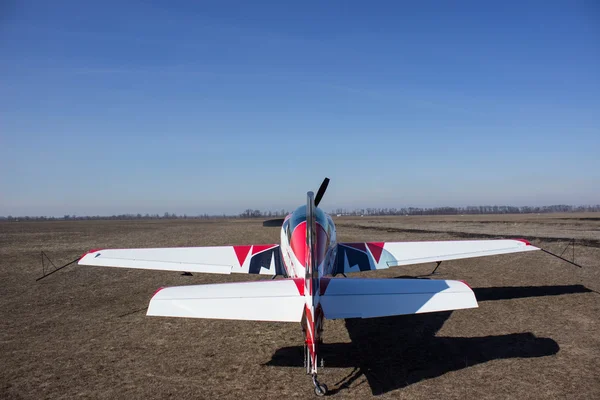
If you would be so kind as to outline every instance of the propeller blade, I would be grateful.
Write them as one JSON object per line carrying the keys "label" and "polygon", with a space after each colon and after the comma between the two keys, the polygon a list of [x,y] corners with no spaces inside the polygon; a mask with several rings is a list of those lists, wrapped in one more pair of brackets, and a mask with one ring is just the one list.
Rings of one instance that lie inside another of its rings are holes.
{"label": "propeller blade", "polygon": [[272,219],[263,221],[263,227],[280,227],[283,225],[284,219],[285,218],[281,218],[277,219]]}
{"label": "propeller blade", "polygon": [[324,194],[326,190],[329,183],[329,178],[325,178],[322,183],[317,192],[314,202],[315,202],[315,206],[318,206],[321,201]]}

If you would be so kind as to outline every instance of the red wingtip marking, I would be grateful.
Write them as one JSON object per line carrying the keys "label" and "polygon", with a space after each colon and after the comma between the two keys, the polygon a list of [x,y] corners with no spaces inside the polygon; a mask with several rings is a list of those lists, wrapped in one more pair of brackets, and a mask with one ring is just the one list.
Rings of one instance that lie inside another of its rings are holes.
{"label": "red wingtip marking", "polygon": [[300,295],[303,296],[304,296],[304,279],[300,278],[295,278],[293,280],[295,284],[296,285]]}
{"label": "red wingtip marking", "polygon": [[472,290],[471,286],[465,281],[463,280],[458,280],[461,282],[471,289]]}
{"label": "red wingtip marking", "polygon": [[154,293],[152,296],[153,297],[157,295],[157,293],[159,293],[162,289],[163,291],[164,287],[159,287]]}
{"label": "red wingtip marking", "polygon": [[80,260],[88,254],[103,250],[102,248],[94,248],[96,249],[91,249],[84,253],[80,258]]}
{"label": "red wingtip marking", "polygon": [[252,246],[247,245],[243,245],[241,246],[234,246],[233,245],[236,256],[239,262],[240,267],[242,266]]}
{"label": "red wingtip marking", "polygon": [[320,281],[320,295],[324,295],[330,282],[331,278],[321,278]]}
{"label": "red wingtip marking", "polygon": [[528,246],[531,246],[531,244],[528,240],[524,239],[514,239],[516,240],[524,243]]}
{"label": "red wingtip marking", "polygon": [[366,243],[367,246],[371,252],[374,258],[376,263],[379,263],[380,258],[383,251],[384,242],[370,242]]}

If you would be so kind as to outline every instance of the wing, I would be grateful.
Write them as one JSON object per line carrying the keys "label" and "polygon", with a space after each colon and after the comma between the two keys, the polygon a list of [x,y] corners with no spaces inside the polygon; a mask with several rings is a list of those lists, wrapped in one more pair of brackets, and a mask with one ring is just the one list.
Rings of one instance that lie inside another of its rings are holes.
{"label": "wing", "polygon": [[268,245],[230,246],[212,247],[162,248],[127,249],[110,249],[92,250],[82,256],[78,263],[82,265],[146,269],[229,274],[234,273],[243,273],[273,275],[285,275],[279,245],[270,244]]}
{"label": "wing", "polygon": [[321,285],[325,289],[320,299],[325,318],[329,319],[350,318],[367,318],[453,310],[478,307],[473,291],[464,282],[445,280],[399,279],[322,278]]}
{"label": "wing", "polygon": [[300,294],[304,284],[304,279],[284,279],[253,282],[182,286],[160,289],[153,297],[148,308],[147,315],[156,316],[223,319],[296,322],[301,321],[305,305],[305,298]]}
{"label": "wing", "polygon": [[478,240],[476,241],[442,241],[420,242],[388,242],[342,243],[338,244],[335,273],[343,273],[380,269],[384,269],[395,266],[434,262],[459,259],[486,256],[528,251],[540,250],[524,240]]}

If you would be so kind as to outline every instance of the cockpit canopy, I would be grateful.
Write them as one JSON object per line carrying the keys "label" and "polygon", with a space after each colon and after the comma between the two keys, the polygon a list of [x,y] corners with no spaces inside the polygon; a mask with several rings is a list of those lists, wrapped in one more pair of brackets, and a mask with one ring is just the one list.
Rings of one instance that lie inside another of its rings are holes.
{"label": "cockpit canopy", "polygon": [[[291,240],[291,234],[300,223],[306,221],[306,212],[308,206],[304,205],[299,207],[292,213],[290,218],[284,223],[283,228],[288,236],[288,240]],[[316,221],[323,229],[327,233],[327,237],[331,235],[331,228],[328,216],[319,208],[315,208],[315,217]]]}
{"label": "cockpit canopy", "polygon": [[[293,231],[298,224],[302,222],[306,221],[307,215],[307,207],[308,206],[304,205],[297,208],[292,214],[292,215],[288,221],[290,224],[290,230]],[[325,213],[319,208],[315,208],[315,216],[316,222],[320,224],[326,231],[327,229],[328,221]]]}

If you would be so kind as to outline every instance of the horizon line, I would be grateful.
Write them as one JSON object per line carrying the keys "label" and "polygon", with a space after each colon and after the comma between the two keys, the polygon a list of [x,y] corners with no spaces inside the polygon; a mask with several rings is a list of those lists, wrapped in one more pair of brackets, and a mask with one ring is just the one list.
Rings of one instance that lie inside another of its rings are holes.
{"label": "horizon line", "polygon": [[[421,207],[358,207],[350,209],[345,207],[339,207],[329,212],[330,215],[372,216],[395,215],[443,215],[466,214],[476,215],[491,214],[514,214],[576,212],[600,212],[600,204],[572,205],[560,204],[545,206],[520,206],[496,205]],[[0,216],[0,220],[27,219],[41,220],[48,219],[56,220],[83,219],[105,219],[116,218],[139,219],[183,219],[188,218],[192,219],[203,218],[257,218],[262,217],[267,218],[284,216],[290,214],[290,211],[283,209],[273,210],[248,209],[238,213],[199,213],[195,214],[185,213],[180,214],[168,212],[162,214],[156,213],[132,213],[83,215],[71,214],[65,214],[61,216],[33,215],[22,215],[14,216],[10,214]]]}

